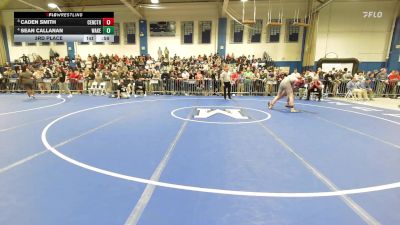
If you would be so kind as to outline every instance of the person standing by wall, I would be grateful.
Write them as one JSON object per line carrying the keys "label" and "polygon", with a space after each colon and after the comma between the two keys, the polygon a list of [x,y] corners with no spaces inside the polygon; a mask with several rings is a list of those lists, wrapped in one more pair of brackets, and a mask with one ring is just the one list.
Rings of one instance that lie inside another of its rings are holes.
{"label": "person standing by wall", "polygon": [[255,77],[254,73],[253,72],[251,67],[249,65],[246,70],[246,72],[244,72],[244,78],[245,76],[244,84],[245,92],[246,92],[251,95],[253,90],[252,89],[253,81]]}
{"label": "person standing by wall", "polygon": [[72,95],[68,87],[68,83],[66,83],[67,74],[66,73],[61,67],[59,67],[56,69],[58,78],[53,82],[56,83],[58,82],[59,89],[59,93],[57,97],[57,98],[61,98],[61,94],[63,91],[67,94],[68,94],[67,98],[72,98]]}
{"label": "person standing by wall", "polygon": [[239,78],[239,74],[237,73],[236,69],[233,69],[232,73],[231,74],[231,80],[233,92],[237,92],[237,82]]}
{"label": "person standing by wall", "polygon": [[237,82],[237,95],[239,96],[243,96],[244,90],[244,81],[245,79],[243,71],[239,70],[238,73],[238,78],[236,84]]}
{"label": "person standing by wall", "polygon": [[229,71],[229,69],[227,65],[225,65],[223,72],[221,74],[221,79],[223,83],[224,87],[223,86],[224,92],[224,98],[226,101],[227,93],[228,91],[228,99],[231,99],[231,75]]}
{"label": "person standing by wall", "polygon": [[52,48],[50,48],[49,55],[49,59],[52,63],[55,59],[55,53]]}
{"label": "person standing by wall", "polygon": [[377,74],[376,79],[377,84],[376,85],[376,95],[379,97],[383,96],[382,95],[385,91],[386,84],[388,79],[388,76],[386,68],[381,68],[380,72]]}
{"label": "person standing by wall", "polygon": [[167,47],[166,46],[164,51],[165,59],[167,59],[169,62],[169,51]]}
{"label": "person standing by wall", "polygon": [[89,87],[91,87],[94,80],[95,80],[95,76],[94,69],[92,68],[88,69],[87,69],[85,74],[84,77],[86,81],[85,90],[88,91],[89,89]]}
{"label": "person standing by wall", "polygon": [[161,61],[163,56],[163,51],[162,53],[161,47],[159,47],[158,52],[158,61]]}
{"label": "person standing by wall", "polygon": [[46,67],[48,66],[44,67],[43,81],[44,83],[45,92],[47,92],[47,94],[50,94],[52,90],[51,83],[52,85],[53,72],[51,67]]}
{"label": "person standing by wall", "polygon": [[340,93],[340,85],[342,81],[342,73],[341,73],[337,71],[332,70],[328,72],[331,73],[332,73],[333,77],[333,81],[332,94],[333,97],[337,97],[336,96],[339,90]]}
{"label": "person standing by wall", "polygon": [[44,72],[43,68],[39,68],[38,70],[33,73],[33,75],[36,81],[37,86],[39,89],[41,94],[45,94],[46,87],[45,86],[44,81],[43,83]]}
{"label": "person standing by wall", "polygon": [[26,91],[27,94],[29,98],[33,98],[34,99],[33,82],[34,78],[32,73],[28,70],[27,69],[25,64],[22,68],[22,72],[20,74],[19,78],[21,83]]}
{"label": "person standing by wall", "polygon": [[276,84],[276,78],[277,70],[272,71],[271,69],[267,71],[267,75],[265,79],[265,91],[267,96],[271,96],[271,95],[273,91],[273,85]]}

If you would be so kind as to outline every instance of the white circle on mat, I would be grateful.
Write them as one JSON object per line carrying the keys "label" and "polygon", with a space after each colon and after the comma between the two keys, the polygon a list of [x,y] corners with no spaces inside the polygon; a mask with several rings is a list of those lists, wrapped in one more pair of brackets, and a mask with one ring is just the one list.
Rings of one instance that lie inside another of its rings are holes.
{"label": "white circle on mat", "polygon": [[[42,130],[41,137],[42,142],[48,150],[60,158],[70,163],[88,170],[121,179],[162,187],[189,191],[227,195],[242,196],[265,197],[296,198],[322,197],[337,196],[365,193],[386,190],[392,189],[400,187],[400,182],[396,182],[387,184],[344,190],[320,192],[258,192],[250,191],[232,190],[212,188],[200,187],[170,183],[166,182],[155,181],[138,177],[131,176],[114,172],[89,165],[76,160],[67,156],[60,152],[54,147],[48,143],[47,137],[47,133],[50,127],[61,120],[76,114],[87,111],[119,105],[146,102],[166,101],[187,100],[209,100],[211,99],[216,100],[216,98],[180,98],[176,99],[162,99],[154,100],[132,101],[127,102],[103,105],[80,110],[67,114],[56,119],[51,122]],[[347,112],[374,118],[381,119],[381,120],[400,125],[400,123],[376,116],[350,110],[347,110],[317,105],[307,104],[301,104],[315,107],[324,108]],[[256,99],[245,99],[248,101],[261,101]]]}
{"label": "white circle on mat", "polygon": [[[24,112],[37,110],[47,108],[53,107],[64,103],[65,101],[66,103],[66,99],[62,98],[60,98],[61,101],[57,103],[43,106],[27,109],[20,110],[16,111],[0,113],[0,116],[14,114]],[[42,96],[39,98],[50,98],[57,99],[57,98],[49,96]]]}

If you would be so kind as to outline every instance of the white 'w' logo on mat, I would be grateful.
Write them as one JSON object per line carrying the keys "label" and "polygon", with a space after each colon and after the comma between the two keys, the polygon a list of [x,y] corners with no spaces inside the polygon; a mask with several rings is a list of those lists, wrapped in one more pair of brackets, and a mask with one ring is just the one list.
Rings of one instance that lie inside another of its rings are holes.
{"label": "white 'w' logo on mat", "polygon": [[198,115],[195,115],[194,118],[202,118],[202,119],[211,117],[212,116],[218,114],[222,114],[233,118],[242,120],[249,119],[249,118],[243,115],[242,114],[240,109],[227,109],[223,110],[219,109],[199,108],[195,109],[198,111]]}

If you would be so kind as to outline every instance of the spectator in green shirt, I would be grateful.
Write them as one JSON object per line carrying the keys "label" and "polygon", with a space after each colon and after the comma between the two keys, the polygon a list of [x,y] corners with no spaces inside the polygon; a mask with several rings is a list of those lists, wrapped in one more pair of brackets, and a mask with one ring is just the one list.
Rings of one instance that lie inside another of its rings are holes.
{"label": "spectator in green shirt", "polygon": [[251,67],[247,67],[246,73],[245,71],[244,73],[245,81],[244,79],[245,92],[251,93],[252,82],[255,76],[252,70],[251,71]]}

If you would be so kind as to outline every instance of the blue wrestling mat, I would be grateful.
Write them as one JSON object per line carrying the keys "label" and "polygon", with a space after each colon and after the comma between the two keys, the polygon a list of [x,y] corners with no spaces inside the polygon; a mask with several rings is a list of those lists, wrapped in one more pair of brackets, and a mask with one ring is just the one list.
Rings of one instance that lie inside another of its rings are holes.
{"label": "blue wrestling mat", "polygon": [[235,97],[229,102],[220,97],[172,96],[153,96],[121,100],[91,96],[75,96],[71,99],[58,99],[53,96],[38,96],[36,100],[28,100],[25,95],[0,95],[0,225],[197,225],[314,225],[400,224],[400,138],[400,112],[335,101],[295,101],[300,113],[289,113],[283,102],[276,103],[273,111],[266,108],[269,97]]}

